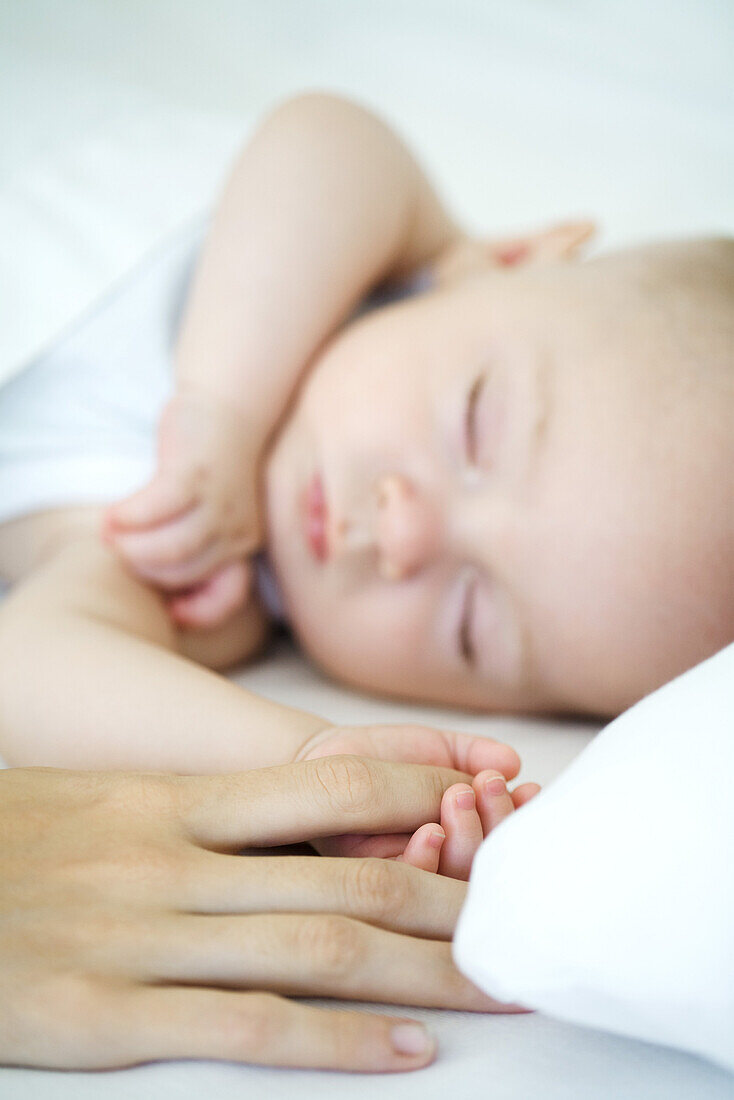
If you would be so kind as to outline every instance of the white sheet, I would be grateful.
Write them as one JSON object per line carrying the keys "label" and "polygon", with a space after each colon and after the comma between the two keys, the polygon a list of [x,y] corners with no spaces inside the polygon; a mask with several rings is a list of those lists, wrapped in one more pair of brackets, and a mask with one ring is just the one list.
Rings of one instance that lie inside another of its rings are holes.
{"label": "white sheet", "polygon": [[[0,175],[0,377],[23,365],[176,223],[206,206],[239,137],[274,99],[307,87],[325,87],[356,95],[385,114],[407,135],[457,213],[475,230],[505,230],[578,213],[600,218],[603,246],[669,234],[734,231],[734,141],[731,72],[734,8],[723,0],[587,0],[581,5],[555,0],[455,0],[322,0],[308,5],[285,0],[153,0],[145,4],[102,4],[95,0],[28,0],[0,5]],[[419,1075],[372,1079],[183,1063],[96,1076],[0,1070],[0,1096],[10,1098],[156,1097],[310,1096],[436,1096],[448,1091],[505,1098],[721,1098],[734,1095],[731,1078],[695,1058],[534,1016],[496,1020],[455,1013],[417,1012],[440,1037],[441,1060]],[[326,684],[286,650],[276,660],[237,677],[250,688],[343,721],[418,720],[504,736],[525,756],[525,777],[548,782],[589,742],[594,726],[471,717],[369,701]]]}

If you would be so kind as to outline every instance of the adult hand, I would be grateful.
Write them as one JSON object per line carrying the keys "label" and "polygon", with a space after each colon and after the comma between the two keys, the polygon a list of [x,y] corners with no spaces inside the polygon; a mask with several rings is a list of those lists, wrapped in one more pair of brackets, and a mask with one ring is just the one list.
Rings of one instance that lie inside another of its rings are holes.
{"label": "adult hand", "polygon": [[427,870],[468,880],[473,857],[484,837],[510,814],[537,794],[540,789],[536,783],[524,783],[509,792],[504,781],[514,778],[520,770],[520,757],[510,746],[489,738],[472,736],[459,732],[406,724],[390,725],[328,727],[310,738],[301,748],[296,759],[309,760],[335,753],[458,769],[471,777],[471,788],[465,782],[450,789],[442,799],[441,814],[432,830],[428,822],[415,835],[382,833],[364,836],[354,834],[316,839],[313,846],[323,855],[397,858]]}
{"label": "adult hand", "polygon": [[0,1062],[64,1068],[103,1068],[168,1058],[217,1058],[262,1064],[387,1072],[417,1068],[433,1060],[434,1045],[421,1026],[401,1017],[324,1010],[288,1000],[285,995],[322,996],[484,1011],[507,1010],[469,984],[453,966],[449,942],[465,893],[465,884],[392,861],[275,855],[246,858],[234,854],[245,848],[286,844],[337,833],[407,832],[438,815],[444,790],[466,776],[450,770],[336,756],[235,775],[204,778],[26,769],[0,771]]}

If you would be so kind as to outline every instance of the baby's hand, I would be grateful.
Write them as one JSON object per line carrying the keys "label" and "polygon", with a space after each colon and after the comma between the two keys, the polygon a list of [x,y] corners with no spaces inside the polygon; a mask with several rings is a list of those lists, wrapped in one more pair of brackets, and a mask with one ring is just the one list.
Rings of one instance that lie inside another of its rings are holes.
{"label": "baby's hand", "polygon": [[[483,839],[513,812],[531,799],[541,790],[536,783],[524,783],[509,792],[504,776],[496,771],[486,770],[475,776],[470,784],[457,784],[447,789],[442,798],[440,822],[423,825],[412,836],[402,852],[396,858],[424,870],[468,881],[473,859]],[[368,850],[353,854],[368,855]]]}
{"label": "baby's hand", "polygon": [[463,879],[468,878],[472,860],[483,838],[510,813],[533,797],[540,789],[536,783],[526,783],[509,792],[505,782],[518,774],[521,765],[517,753],[508,746],[490,739],[418,726],[335,727],[321,732],[303,747],[297,758],[306,759],[345,753],[396,761],[438,765],[454,768],[474,776],[472,785],[459,783],[446,790],[441,803],[440,822],[423,824],[415,833],[361,836],[350,835],[320,839],[314,845],[322,855],[397,858],[425,870]]}
{"label": "baby's hand", "polygon": [[103,537],[112,544],[136,575],[167,593],[177,593],[168,605],[173,618],[188,626],[213,626],[223,621],[246,601],[252,573],[245,559],[262,545],[262,535],[257,496],[257,466],[260,448],[253,432],[249,431],[242,413],[218,399],[202,394],[184,394],[175,396],[165,408],[159,427],[158,470],[148,485],[130,497],[112,506],[106,513]]}
{"label": "baby's hand", "polygon": [[472,784],[458,783],[447,789],[441,801],[440,822],[425,823],[408,838],[401,834],[361,836],[353,835],[329,838],[314,845],[322,855],[393,858],[424,870],[468,881],[473,859],[483,839],[513,812],[530,800],[540,791],[539,785],[531,782],[520,785],[510,792],[503,774],[495,770],[484,770],[473,777]]}

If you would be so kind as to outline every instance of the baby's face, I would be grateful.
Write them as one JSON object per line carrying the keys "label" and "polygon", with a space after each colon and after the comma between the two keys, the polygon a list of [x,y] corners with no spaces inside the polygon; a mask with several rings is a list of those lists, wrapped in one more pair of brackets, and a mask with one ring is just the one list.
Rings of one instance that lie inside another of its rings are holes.
{"label": "baby's face", "polygon": [[641,292],[644,251],[584,264],[478,274],[456,285],[376,311],[346,327],[318,357],[270,456],[266,484],[272,558],[292,626],[308,653],[330,673],[367,690],[488,710],[562,710],[613,713],[730,640],[734,618],[731,523],[734,458],[731,381],[701,386],[700,363],[681,361],[680,335],[664,313],[665,303]]}

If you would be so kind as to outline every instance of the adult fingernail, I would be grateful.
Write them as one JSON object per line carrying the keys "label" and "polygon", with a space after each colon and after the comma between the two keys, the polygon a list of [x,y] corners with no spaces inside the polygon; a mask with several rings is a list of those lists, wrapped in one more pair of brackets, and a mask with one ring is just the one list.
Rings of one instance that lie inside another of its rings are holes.
{"label": "adult fingernail", "polygon": [[473,789],[469,788],[469,789],[460,791],[456,793],[455,798],[456,805],[460,808],[466,810],[470,810],[475,808],[475,795]]}
{"label": "adult fingernail", "polygon": [[391,1032],[392,1046],[397,1053],[416,1056],[428,1053],[433,1049],[435,1042],[422,1025],[415,1023],[407,1023],[394,1026]]}

